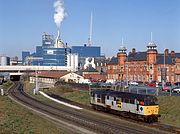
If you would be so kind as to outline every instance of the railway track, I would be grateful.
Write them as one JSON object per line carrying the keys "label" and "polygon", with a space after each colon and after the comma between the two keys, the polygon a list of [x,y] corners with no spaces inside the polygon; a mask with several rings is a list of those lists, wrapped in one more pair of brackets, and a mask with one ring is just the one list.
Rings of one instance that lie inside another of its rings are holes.
{"label": "railway track", "polygon": [[125,124],[120,121],[110,119],[106,118],[99,117],[94,114],[88,114],[84,111],[80,111],[69,108],[65,108],[65,107],[62,108],[56,107],[40,101],[26,94],[23,90],[23,86],[19,83],[15,83],[15,84],[9,91],[9,96],[10,96],[20,102],[27,106],[37,110],[43,113],[53,117],[59,120],[64,121],[79,127],[89,130],[89,132],[99,133],[108,134],[120,134],[118,133],[139,134],[145,133],[147,134],[158,133],[162,133],[162,134],[166,133],[165,131],[161,131],[157,129],[150,128],[134,124],[128,123],[130,124]]}
{"label": "railway track", "polygon": [[[119,117],[117,118],[124,120],[129,120],[127,121],[132,122],[140,124],[144,126],[157,128],[158,129],[174,133],[180,133],[180,128],[179,128],[165,124],[160,123],[160,122],[151,123],[149,124],[150,123],[145,123],[141,121],[134,120],[129,118],[122,117],[118,115],[110,114],[112,116],[115,118]],[[61,96],[57,95],[52,92],[46,94],[48,94],[48,95],[61,101],[65,102],[81,107],[89,110],[93,110],[92,107],[87,105],[81,104],[77,102],[75,102]],[[96,111],[102,114],[108,114],[110,113],[108,113],[101,111]]]}

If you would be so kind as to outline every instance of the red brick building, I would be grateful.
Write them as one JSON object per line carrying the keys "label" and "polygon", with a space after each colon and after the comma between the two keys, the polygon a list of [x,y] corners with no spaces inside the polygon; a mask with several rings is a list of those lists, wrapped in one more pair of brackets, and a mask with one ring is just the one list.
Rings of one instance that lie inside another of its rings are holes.
{"label": "red brick building", "polygon": [[97,81],[101,80],[100,81],[104,80],[103,81],[107,80],[107,76],[106,73],[100,72],[92,67],[90,66],[88,67],[83,71],[82,76],[85,78],[83,79],[88,79]]}
{"label": "red brick building", "polygon": [[117,57],[113,57],[107,65],[107,77],[108,79],[121,80],[138,81],[149,82],[153,81],[157,81],[161,82],[163,80],[171,82],[175,82],[180,81],[180,53],[176,53],[173,51],[170,52],[170,54],[168,49],[166,49],[164,53],[158,53],[157,49],[155,48],[157,47],[155,43],[151,41],[147,46],[147,51],[141,52],[136,52],[136,48],[133,48],[131,52],[127,55],[125,47],[120,48],[118,54],[117,52]]}

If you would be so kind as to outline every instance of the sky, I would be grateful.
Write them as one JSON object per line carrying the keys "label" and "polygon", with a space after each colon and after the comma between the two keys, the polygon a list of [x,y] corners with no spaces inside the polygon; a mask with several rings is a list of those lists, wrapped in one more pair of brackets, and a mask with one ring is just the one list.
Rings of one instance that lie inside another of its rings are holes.
{"label": "sky", "polygon": [[[89,35],[90,15],[93,11],[93,27],[92,38],[93,46],[101,46],[101,53],[106,55],[107,57],[116,56],[121,44],[122,37],[127,50],[131,51],[132,48],[136,48],[136,51],[147,51],[147,45],[150,41],[151,31],[153,34],[153,40],[157,46],[158,52],[163,52],[166,47],[170,50],[168,51],[175,50],[175,52],[180,52],[180,0],[64,0],[64,7],[67,14],[61,25],[60,30],[61,39],[66,42],[71,46],[80,46],[87,43]],[[43,32],[46,32],[55,36],[57,35],[57,28],[54,22],[54,9],[53,4],[56,0],[0,0],[0,55],[5,54],[10,57],[15,56],[21,57],[21,51],[27,51],[34,52],[37,45],[41,45]]]}

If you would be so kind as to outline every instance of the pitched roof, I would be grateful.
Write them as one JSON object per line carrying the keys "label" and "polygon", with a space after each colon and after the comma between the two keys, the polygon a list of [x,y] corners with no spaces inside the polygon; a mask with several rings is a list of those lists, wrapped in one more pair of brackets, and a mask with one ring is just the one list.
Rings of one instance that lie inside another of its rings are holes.
{"label": "pitched roof", "polygon": [[[37,75],[39,76],[37,77],[41,77],[52,78],[59,78],[69,73],[70,72],[64,71],[39,71]],[[33,76],[34,76],[37,74],[35,73],[30,74]]]}
{"label": "pitched roof", "polygon": [[180,53],[175,53],[175,57],[180,58]]}
{"label": "pitched roof", "polygon": [[98,79],[102,80],[106,80],[107,79],[107,75],[105,74],[85,74],[83,75],[85,79],[90,79],[90,78],[98,80]]}
{"label": "pitched roof", "polygon": [[[128,59],[127,60],[131,62],[132,61],[146,61],[147,59],[147,53],[146,51],[144,52],[138,52],[132,53],[131,51],[128,55]],[[173,56],[170,55],[172,54],[168,54],[168,56],[166,56],[165,61],[166,64],[174,64],[175,60],[175,58],[180,58],[180,53],[175,53],[175,54],[174,58]],[[158,54],[157,56],[157,60],[156,64],[164,64],[164,54]],[[112,57],[109,63],[107,63],[113,65],[118,64],[118,60],[117,57]]]}
{"label": "pitched roof", "polygon": [[109,60],[108,64],[118,64],[118,60],[117,57],[112,57],[110,61]]}
{"label": "pitched roof", "polygon": [[83,72],[98,72],[96,69],[91,66],[90,66],[86,68]]}
{"label": "pitched roof", "polygon": [[147,59],[147,52],[138,52],[132,53],[130,52],[128,56],[128,59],[126,60],[131,61],[143,61]]}
{"label": "pitched roof", "polygon": [[[175,61],[175,57],[173,57],[170,55],[166,56],[165,57],[165,64],[174,64]],[[157,56],[157,59],[156,64],[164,64],[164,54],[161,54]]]}
{"label": "pitched roof", "polygon": [[101,59],[95,58],[94,61],[95,65],[97,63],[108,63],[110,61],[107,59]]}

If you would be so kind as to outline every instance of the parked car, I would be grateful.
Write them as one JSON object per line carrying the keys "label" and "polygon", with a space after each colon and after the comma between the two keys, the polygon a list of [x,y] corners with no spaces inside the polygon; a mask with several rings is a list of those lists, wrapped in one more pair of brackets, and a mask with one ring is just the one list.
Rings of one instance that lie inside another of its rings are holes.
{"label": "parked car", "polygon": [[157,83],[156,81],[153,81],[147,84],[147,85],[152,87],[156,87]]}
{"label": "parked car", "polygon": [[143,81],[137,81],[138,85],[143,85]]}
{"label": "parked car", "polygon": [[111,87],[113,85],[110,83],[105,83],[101,82],[100,84],[99,82],[99,86],[104,87]]}
{"label": "parked car", "polygon": [[180,82],[176,82],[176,83],[173,84],[177,86],[179,87],[180,86]]}
{"label": "parked car", "polygon": [[128,83],[130,84],[128,85],[131,85],[138,86],[138,83],[134,81],[132,81]]}
{"label": "parked car", "polygon": [[165,86],[166,85],[167,86],[171,86],[172,85],[171,82],[166,82]]}
{"label": "parked car", "polygon": [[162,92],[163,91],[169,92],[171,89],[171,87],[170,86],[164,86],[164,88],[162,88]]}
{"label": "parked car", "polygon": [[180,93],[180,87],[176,87],[172,89],[172,92]]}

